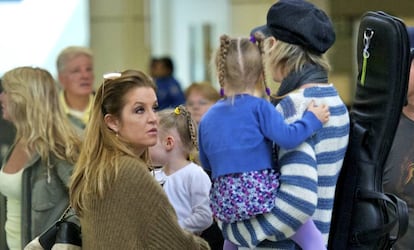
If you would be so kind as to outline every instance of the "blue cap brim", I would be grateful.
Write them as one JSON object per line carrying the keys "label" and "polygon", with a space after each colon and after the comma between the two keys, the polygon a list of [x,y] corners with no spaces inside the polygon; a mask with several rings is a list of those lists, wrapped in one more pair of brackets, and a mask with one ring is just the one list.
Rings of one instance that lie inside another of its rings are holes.
{"label": "blue cap brim", "polygon": [[253,36],[257,33],[261,33],[262,34],[266,37],[268,37],[272,36],[270,29],[266,26],[268,25],[261,25],[263,26],[259,26],[251,30],[250,35]]}

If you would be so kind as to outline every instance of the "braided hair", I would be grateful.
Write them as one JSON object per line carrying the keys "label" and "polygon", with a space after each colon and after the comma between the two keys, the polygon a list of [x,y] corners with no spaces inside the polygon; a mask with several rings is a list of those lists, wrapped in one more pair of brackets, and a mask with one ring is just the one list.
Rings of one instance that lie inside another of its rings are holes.
{"label": "braided hair", "polygon": [[165,131],[171,129],[176,129],[179,135],[181,141],[183,145],[183,149],[187,154],[187,159],[199,165],[200,163],[198,153],[197,125],[195,121],[192,119],[191,114],[183,105],[180,105],[174,109],[164,109],[158,113],[159,117],[159,129]]}
{"label": "braided hair", "polygon": [[[231,38],[227,35],[222,35],[220,38],[220,45],[216,52],[214,60],[220,86],[224,91],[227,96],[231,96],[235,94],[243,92],[247,90],[254,89],[254,87],[261,79],[265,79],[264,72],[264,65],[262,57],[263,50],[261,43],[256,44],[248,38]],[[266,81],[264,81],[265,89],[268,89]]]}

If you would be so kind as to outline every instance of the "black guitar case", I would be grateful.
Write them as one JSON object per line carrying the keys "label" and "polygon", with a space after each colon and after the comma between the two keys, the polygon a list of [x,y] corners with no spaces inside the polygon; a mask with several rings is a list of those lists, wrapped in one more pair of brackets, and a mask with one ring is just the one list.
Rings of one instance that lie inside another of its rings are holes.
{"label": "black guitar case", "polygon": [[337,184],[328,248],[332,250],[371,249],[373,250],[391,249],[393,243],[406,232],[408,221],[408,215],[406,203],[394,195],[384,193],[382,183],[383,167],[391,147],[402,109],[406,101],[410,63],[410,50],[408,35],[404,23],[399,19],[383,12],[375,12],[371,11],[365,13],[362,17],[359,28],[357,47],[358,76],[356,90],[353,103],[350,109],[351,129],[348,148]]}

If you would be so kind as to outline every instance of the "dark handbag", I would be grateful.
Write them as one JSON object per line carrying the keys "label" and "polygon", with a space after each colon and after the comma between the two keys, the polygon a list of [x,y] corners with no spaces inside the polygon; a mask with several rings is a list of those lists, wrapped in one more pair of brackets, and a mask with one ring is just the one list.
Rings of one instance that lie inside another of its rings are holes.
{"label": "dark handbag", "polygon": [[359,73],[354,100],[350,113],[351,119],[351,131],[349,144],[337,185],[329,238],[328,249],[337,250],[388,250],[407,231],[408,217],[407,204],[395,195],[383,192],[382,180],[384,165],[391,147],[399,121],[401,112],[406,99],[410,62],[410,52],[407,32],[404,23],[399,19],[383,12],[368,12],[363,15],[359,28],[357,52]]}
{"label": "dark handbag", "polygon": [[75,222],[69,219],[76,217],[75,213],[73,211],[70,206],[69,206],[62,215],[57,222],[27,245],[25,246],[24,250],[56,250],[60,249],[75,250],[80,250],[82,245],[81,230],[80,226]]}

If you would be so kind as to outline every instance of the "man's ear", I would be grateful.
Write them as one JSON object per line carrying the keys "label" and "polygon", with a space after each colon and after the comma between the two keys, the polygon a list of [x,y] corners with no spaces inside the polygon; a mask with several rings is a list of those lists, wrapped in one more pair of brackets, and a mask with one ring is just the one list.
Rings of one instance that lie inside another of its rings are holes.
{"label": "man's ear", "polygon": [[119,130],[119,120],[117,118],[110,114],[106,114],[104,117],[104,121],[107,126],[115,133],[117,134]]}

